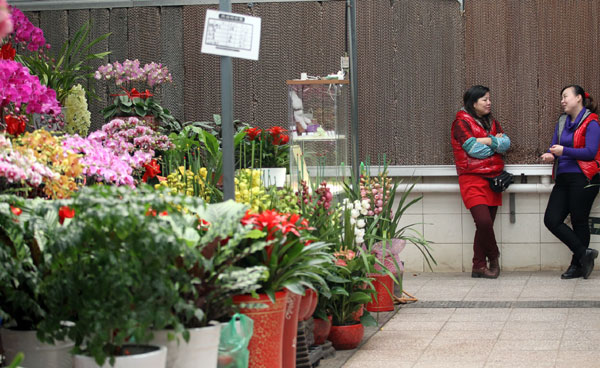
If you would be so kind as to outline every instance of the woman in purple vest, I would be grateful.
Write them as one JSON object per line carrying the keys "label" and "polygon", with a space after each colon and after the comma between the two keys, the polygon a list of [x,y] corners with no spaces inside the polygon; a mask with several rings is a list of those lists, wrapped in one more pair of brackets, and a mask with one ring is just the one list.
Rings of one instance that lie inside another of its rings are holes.
{"label": "woman in purple vest", "polygon": [[[598,149],[600,141],[600,127],[595,102],[579,85],[568,85],[561,90],[561,105],[564,112],[559,118],[549,150],[540,157],[545,162],[554,162],[553,173],[555,184],[549,198],[544,218],[544,225],[573,252],[573,256],[569,267],[561,276],[562,280],[582,277],[587,279],[594,268],[594,260],[599,255],[597,250],[588,248],[590,240],[589,222],[589,213],[600,188],[596,184],[600,184],[600,153]],[[567,226],[564,221],[570,214],[572,227]]]}

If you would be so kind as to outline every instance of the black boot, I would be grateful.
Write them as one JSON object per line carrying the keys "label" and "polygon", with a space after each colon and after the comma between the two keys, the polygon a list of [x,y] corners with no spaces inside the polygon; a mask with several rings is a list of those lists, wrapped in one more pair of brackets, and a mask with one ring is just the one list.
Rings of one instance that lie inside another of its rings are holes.
{"label": "black boot", "polygon": [[571,264],[567,270],[561,275],[561,279],[569,279],[578,278],[583,276],[583,272],[581,268],[577,265]]}
{"label": "black boot", "polygon": [[594,259],[598,257],[598,252],[597,250],[588,248],[586,251],[585,255],[580,259],[580,262],[584,279],[588,279],[589,276],[593,270],[594,266]]}

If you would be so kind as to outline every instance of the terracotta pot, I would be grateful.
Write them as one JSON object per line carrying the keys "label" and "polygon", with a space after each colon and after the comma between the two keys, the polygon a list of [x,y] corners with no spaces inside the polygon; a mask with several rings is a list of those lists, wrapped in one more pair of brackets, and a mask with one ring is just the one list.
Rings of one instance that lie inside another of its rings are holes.
{"label": "terracotta pot", "polygon": [[393,296],[394,284],[393,280],[389,275],[375,274],[369,274],[368,277],[374,279],[373,283],[376,293],[372,295],[372,301],[366,305],[366,309],[371,312],[394,311],[394,303]]}
{"label": "terracotta pot", "polygon": [[301,299],[300,306],[298,318],[299,321],[303,321],[309,318],[309,311],[312,305],[312,293],[309,293],[310,288],[305,290],[305,294]]}
{"label": "terracotta pot", "polygon": [[306,291],[309,292],[313,295],[312,296],[311,305],[310,306],[307,319],[308,319],[312,316],[316,309],[318,302],[318,294],[315,290],[309,289]]}
{"label": "terracotta pot", "polygon": [[364,335],[364,328],[362,324],[358,323],[357,324],[344,326],[332,326],[328,338],[332,343],[334,348],[337,350],[348,350],[356,348],[360,343]]}
{"label": "terracotta pot", "polygon": [[240,312],[252,318],[254,322],[254,332],[248,346],[250,354],[249,367],[279,368],[282,367],[283,338],[285,315],[288,292],[284,291],[275,293],[276,300],[274,305],[266,294],[259,294],[258,300],[249,295],[240,295],[232,297],[234,304],[239,305],[239,304],[258,303],[266,305],[266,308],[240,308]]}
{"label": "terracotta pot", "polygon": [[302,297],[302,295],[296,294],[288,291],[288,298],[285,315],[283,341],[283,367],[288,368],[292,368],[296,367],[297,334],[298,328],[298,314]]}
{"label": "terracotta pot", "polygon": [[319,345],[323,344],[326,340],[330,332],[332,324],[332,316],[328,316],[327,320],[316,318],[314,320],[314,327],[313,331],[314,337],[314,345]]}

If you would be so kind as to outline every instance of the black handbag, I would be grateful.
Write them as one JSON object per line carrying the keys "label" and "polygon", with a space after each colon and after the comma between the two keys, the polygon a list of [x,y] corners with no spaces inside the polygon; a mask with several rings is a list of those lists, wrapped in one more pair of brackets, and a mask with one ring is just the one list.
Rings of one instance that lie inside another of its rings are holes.
{"label": "black handbag", "polygon": [[485,178],[489,181],[490,187],[494,192],[502,192],[506,190],[510,185],[510,184],[514,182],[513,174],[506,171],[502,171],[500,175],[490,178]]}

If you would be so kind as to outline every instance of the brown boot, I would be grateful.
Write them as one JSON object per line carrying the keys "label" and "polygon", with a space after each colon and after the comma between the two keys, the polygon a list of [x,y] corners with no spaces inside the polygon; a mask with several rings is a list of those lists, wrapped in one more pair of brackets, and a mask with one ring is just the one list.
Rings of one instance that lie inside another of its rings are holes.
{"label": "brown boot", "polygon": [[499,276],[500,272],[499,262],[499,258],[495,258],[497,259],[490,260],[489,263],[489,269],[491,273],[495,275],[494,279],[495,278],[497,278]]}
{"label": "brown boot", "polygon": [[483,267],[479,268],[472,268],[472,278],[483,278],[494,279],[498,277],[498,274],[495,274],[492,272],[486,267]]}

